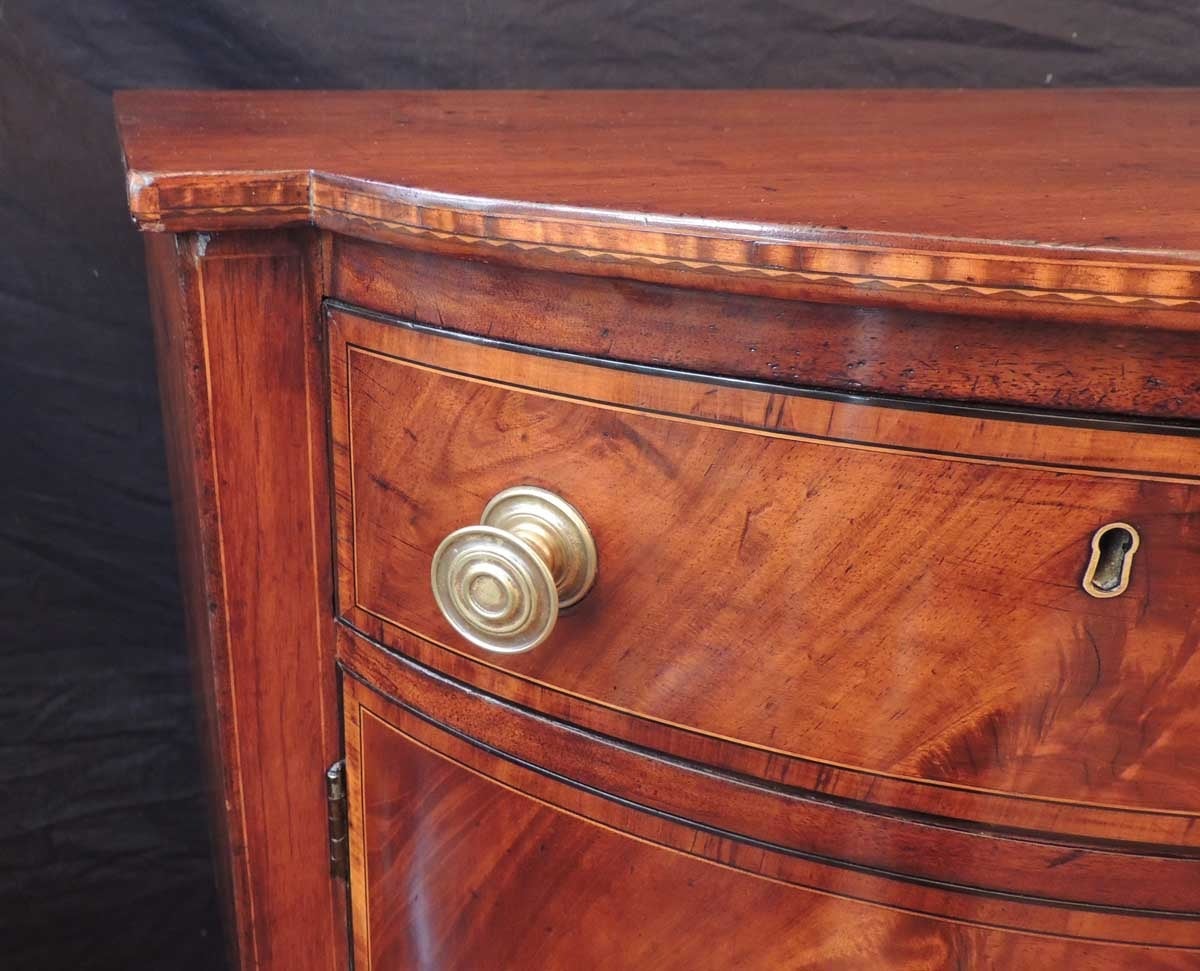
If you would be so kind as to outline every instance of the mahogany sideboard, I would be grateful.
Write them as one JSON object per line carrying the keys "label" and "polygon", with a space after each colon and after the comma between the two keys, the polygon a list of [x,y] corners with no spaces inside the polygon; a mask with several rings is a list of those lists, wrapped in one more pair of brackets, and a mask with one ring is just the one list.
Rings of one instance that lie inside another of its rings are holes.
{"label": "mahogany sideboard", "polygon": [[145,239],[193,657],[208,746],[223,893],[236,966],[283,971],[342,969],[1198,969],[1200,953],[1200,91],[1009,92],[126,92],[116,97],[132,214]]}

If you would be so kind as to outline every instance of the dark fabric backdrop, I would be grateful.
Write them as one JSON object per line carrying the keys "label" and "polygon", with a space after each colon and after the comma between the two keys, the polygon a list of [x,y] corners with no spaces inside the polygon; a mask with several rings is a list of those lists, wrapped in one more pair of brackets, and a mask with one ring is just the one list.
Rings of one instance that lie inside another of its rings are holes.
{"label": "dark fabric backdrop", "polygon": [[223,961],[180,608],[140,245],[125,213],[121,171],[111,118],[110,92],[125,87],[631,87],[1169,85],[1200,84],[1200,5],[1194,0],[973,0],[841,0],[834,2],[651,0],[524,0],[506,3],[343,0],[339,3],[127,0],[48,0],[42,3],[0,2],[0,964],[11,969],[220,968]]}

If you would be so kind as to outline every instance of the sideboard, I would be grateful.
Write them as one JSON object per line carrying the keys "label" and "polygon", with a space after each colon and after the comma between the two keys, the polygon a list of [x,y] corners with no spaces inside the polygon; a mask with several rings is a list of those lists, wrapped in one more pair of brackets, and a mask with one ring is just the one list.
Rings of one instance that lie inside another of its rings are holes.
{"label": "sideboard", "polygon": [[144,233],[191,646],[208,750],[219,869],[234,961],[243,969],[1044,969],[1197,969],[1200,950],[1200,92],[1078,90],[1010,92],[123,92],[116,99],[132,216]]}

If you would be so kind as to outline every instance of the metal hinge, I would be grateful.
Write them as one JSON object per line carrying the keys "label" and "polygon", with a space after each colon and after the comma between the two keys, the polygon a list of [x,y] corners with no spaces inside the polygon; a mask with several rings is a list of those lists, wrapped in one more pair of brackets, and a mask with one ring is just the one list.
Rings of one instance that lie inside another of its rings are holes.
{"label": "metal hinge", "polygon": [[328,809],[329,857],[331,875],[342,880],[349,880],[349,853],[345,772],[345,761],[339,761],[332,764],[326,772],[326,789]]}

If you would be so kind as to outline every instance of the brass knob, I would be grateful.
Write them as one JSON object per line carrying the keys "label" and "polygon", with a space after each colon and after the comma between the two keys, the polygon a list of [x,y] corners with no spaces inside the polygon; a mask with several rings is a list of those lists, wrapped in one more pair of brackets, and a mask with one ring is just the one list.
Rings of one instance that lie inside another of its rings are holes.
{"label": "brass knob", "polygon": [[580,513],[562,498],[535,486],[520,486],[501,491],[485,507],[479,525],[463,527],[446,536],[434,554],[431,570],[432,591],[440,611],[460,635],[479,647],[499,653],[522,653],[542,643],[554,628],[560,609],[578,602],[592,588],[597,568],[597,553],[590,531]]}

